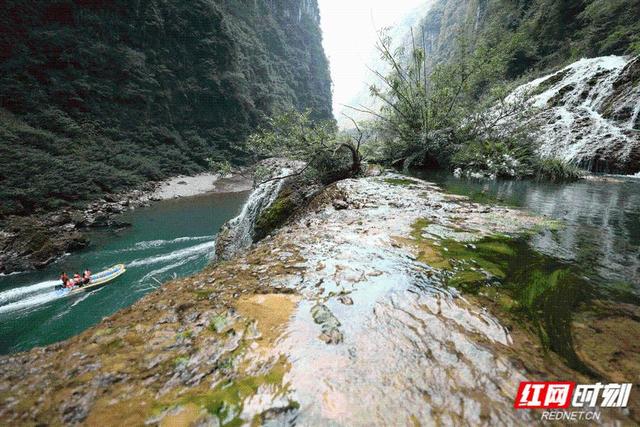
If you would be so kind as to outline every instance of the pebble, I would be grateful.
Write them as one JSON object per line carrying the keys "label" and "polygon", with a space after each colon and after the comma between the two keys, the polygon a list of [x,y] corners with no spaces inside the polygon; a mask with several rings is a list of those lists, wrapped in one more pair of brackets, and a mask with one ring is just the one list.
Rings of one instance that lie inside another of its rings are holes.
{"label": "pebble", "polygon": [[351,297],[344,295],[343,295],[338,298],[338,299],[342,304],[347,305],[353,305],[353,301]]}

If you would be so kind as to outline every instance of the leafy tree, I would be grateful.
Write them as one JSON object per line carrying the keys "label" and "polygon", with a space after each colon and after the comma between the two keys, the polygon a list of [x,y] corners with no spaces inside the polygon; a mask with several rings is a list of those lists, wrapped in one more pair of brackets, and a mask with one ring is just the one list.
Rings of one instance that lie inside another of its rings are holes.
{"label": "leafy tree", "polygon": [[380,101],[381,107],[378,111],[356,106],[356,110],[367,112],[377,118],[379,131],[385,136],[383,159],[393,164],[449,166],[456,158],[455,154],[472,145],[501,144],[515,152],[518,145],[522,152],[531,153],[532,141],[521,128],[507,125],[511,123],[527,123],[527,120],[512,120],[526,113],[526,93],[518,97],[509,96],[509,87],[498,79],[507,65],[509,58],[505,50],[499,50],[484,44],[473,44],[463,37],[459,38],[456,51],[449,61],[432,68],[428,66],[424,47],[414,44],[408,53],[403,48],[392,50],[392,41],[385,31],[381,31],[377,46],[381,56],[391,71],[386,75],[376,72],[381,84],[370,86],[370,94]]}
{"label": "leafy tree", "polygon": [[222,160],[216,160],[212,158],[207,159],[207,160],[212,171],[221,176],[225,176],[233,172],[233,165],[229,161],[224,159]]}
{"label": "leafy tree", "polygon": [[269,119],[266,125],[248,138],[247,145],[257,160],[270,157],[282,157],[303,162],[304,166],[290,176],[303,174],[308,171],[318,174],[321,179],[328,181],[341,177],[356,175],[361,171],[363,157],[360,152],[360,147],[362,140],[362,133],[357,138],[338,134],[335,121],[312,121],[310,110],[300,112],[290,109]]}

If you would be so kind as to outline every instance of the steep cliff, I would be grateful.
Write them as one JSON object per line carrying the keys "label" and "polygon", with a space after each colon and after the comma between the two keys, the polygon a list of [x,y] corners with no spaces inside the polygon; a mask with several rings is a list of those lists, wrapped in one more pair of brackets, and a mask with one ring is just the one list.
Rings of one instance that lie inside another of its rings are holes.
{"label": "steep cliff", "polygon": [[78,202],[147,181],[206,169],[208,158],[243,161],[242,139],[275,110],[289,106],[313,109],[317,118],[331,118],[331,86],[327,61],[322,49],[317,0],[258,0],[247,2],[219,0],[176,1],[156,0],[121,1],[58,0],[46,2],[4,1],[0,30],[0,217],[9,213],[28,214],[40,208],[48,209]]}
{"label": "steep cliff", "polygon": [[454,50],[458,37],[462,35],[474,43],[485,42],[491,45],[501,45],[512,52],[512,58],[505,70],[505,78],[516,78],[529,72],[544,70],[566,64],[581,58],[608,55],[627,55],[640,53],[640,0],[587,0],[583,1],[561,0],[437,0],[414,30],[416,40],[422,43],[433,63],[446,61]]}

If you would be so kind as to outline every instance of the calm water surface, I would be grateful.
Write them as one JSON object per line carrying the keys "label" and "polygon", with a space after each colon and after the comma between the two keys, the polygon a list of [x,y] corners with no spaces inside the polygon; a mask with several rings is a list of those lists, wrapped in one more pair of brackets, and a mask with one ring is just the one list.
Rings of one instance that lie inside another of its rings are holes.
{"label": "calm water surface", "polygon": [[599,181],[587,180],[566,184],[559,184],[530,181],[500,180],[475,180],[456,178],[450,174],[438,172],[416,172],[415,175],[438,184],[448,192],[468,196],[476,202],[514,206],[560,221],[561,226],[557,231],[535,235],[530,242],[535,249],[550,256],[578,265],[587,276],[600,279],[604,284],[626,286],[640,296],[640,179],[614,176],[604,177]]}
{"label": "calm water surface", "polygon": [[[210,261],[214,249],[215,235],[222,224],[237,214],[249,194],[244,192],[208,195],[160,202],[122,215],[120,219],[132,223],[133,227],[118,231],[102,232],[91,234],[91,245],[86,249],[67,256],[42,271],[0,276],[0,354],[15,352],[66,339],[97,323],[104,317],[132,304],[157,286],[175,276],[184,277],[200,270]],[[97,272],[119,263],[127,264],[127,272],[108,286],[88,293],[61,299],[54,290],[60,271],[79,272],[86,268]]]}

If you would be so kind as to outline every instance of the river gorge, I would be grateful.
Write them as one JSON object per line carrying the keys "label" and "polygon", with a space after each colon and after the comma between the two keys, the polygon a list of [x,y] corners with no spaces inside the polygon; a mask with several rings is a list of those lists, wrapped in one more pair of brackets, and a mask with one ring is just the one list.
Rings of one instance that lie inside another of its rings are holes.
{"label": "river gorge", "polygon": [[[197,272],[211,260],[215,243],[215,235],[222,224],[237,214],[248,193],[240,192],[211,194],[158,202],[118,216],[118,220],[132,225],[119,231],[107,230],[89,232],[91,243],[88,248],[67,255],[42,270],[0,276],[0,353],[19,351],[69,338],[118,310],[127,307],[163,282],[176,275],[183,276]],[[126,264],[127,274],[113,287],[108,287],[73,299],[61,298],[54,289],[61,271],[80,272],[87,267],[96,272],[120,263]]]}
{"label": "river gorge", "polygon": [[108,0],[3,0],[0,15],[0,426],[133,426],[184,427],[291,426],[403,426],[640,425],[640,0],[352,0],[344,3],[333,0]]}

